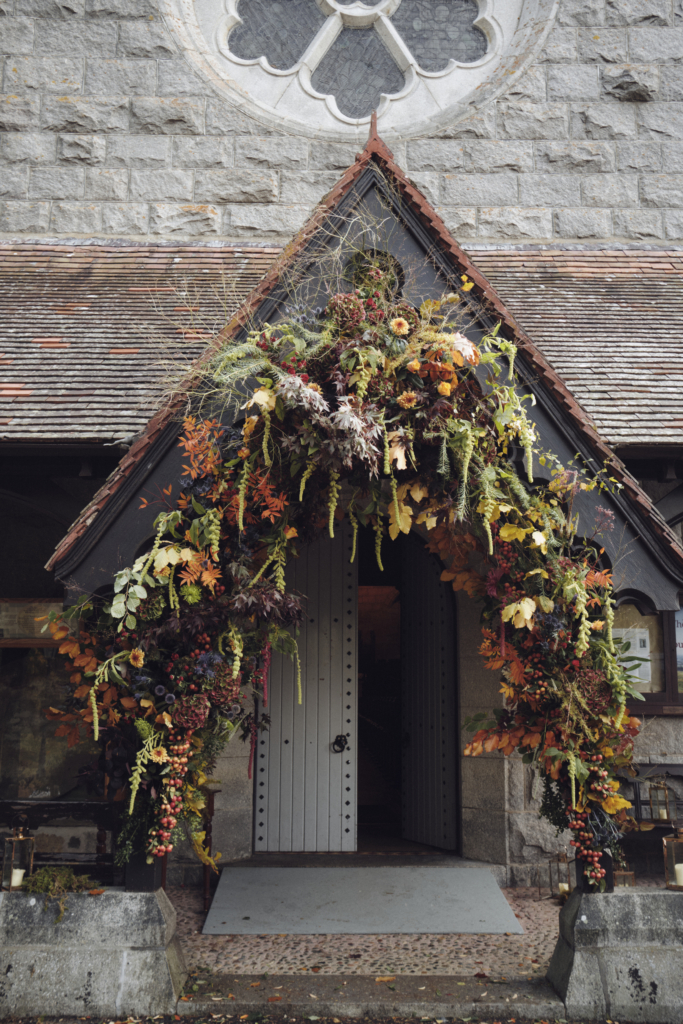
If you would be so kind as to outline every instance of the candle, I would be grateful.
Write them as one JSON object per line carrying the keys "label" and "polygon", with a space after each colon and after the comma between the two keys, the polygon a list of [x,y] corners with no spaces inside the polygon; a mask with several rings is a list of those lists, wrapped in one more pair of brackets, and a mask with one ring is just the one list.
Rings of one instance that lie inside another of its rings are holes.
{"label": "candle", "polygon": [[675,873],[676,885],[683,887],[683,863],[679,863],[675,865]]}
{"label": "candle", "polygon": [[11,888],[20,887],[23,881],[23,878],[25,873],[25,869],[13,868],[12,871],[11,884]]}
{"label": "candle", "polygon": [[[560,894],[569,893],[569,883],[559,882],[559,890]],[[683,865],[681,865],[681,866],[683,870]]]}
{"label": "candle", "polygon": [[658,811],[658,815],[659,819],[663,820],[667,820],[668,818],[667,812],[665,807],[660,807]]}

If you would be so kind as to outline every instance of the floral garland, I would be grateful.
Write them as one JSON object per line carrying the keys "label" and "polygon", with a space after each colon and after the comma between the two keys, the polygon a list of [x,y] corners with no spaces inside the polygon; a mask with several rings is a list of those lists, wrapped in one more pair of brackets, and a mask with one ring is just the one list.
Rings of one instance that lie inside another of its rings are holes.
{"label": "floral garland", "polygon": [[[187,457],[179,500],[172,504],[167,490],[152,550],[116,577],[111,602],[85,599],[47,625],[73,663],[73,695],[66,708],[49,710],[72,745],[83,728],[104,740],[99,789],[128,802],[120,857],[143,848],[150,859],[167,853],[185,830],[205,861],[203,818],[208,780],[219,749],[239,730],[252,745],[268,718],[254,719],[253,696],[267,709],[267,674],[273,649],[298,657],[294,635],[303,615],[300,597],[286,590],[285,567],[299,547],[347,516],[356,542],[359,528],[373,529],[378,566],[385,540],[419,527],[446,565],[442,578],[482,602],[483,654],[487,667],[501,672],[505,707],[465,723],[474,733],[464,753],[518,752],[542,774],[547,788],[542,811],[558,828],[572,828],[595,887],[604,884],[599,855],[628,823],[616,772],[628,768],[639,723],[624,710],[631,686],[612,633],[611,580],[595,542],[579,542],[571,506],[578,491],[597,484],[553,464],[551,485],[533,484],[533,459],[545,460],[514,381],[515,347],[494,330],[477,349],[457,328],[464,294],[473,287],[465,275],[458,292],[415,308],[394,296],[395,276],[377,261],[367,259],[352,291],[333,294],[324,310],[310,316],[297,310],[287,321],[253,331],[243,344],[228,340],[201,369],[197,393],[243,413],[238,426],[224,427],[218,420],[186,417],[181,444]],[[521,480],[508,457],[513,448],[525,454],[527,479]],[[488,383],[483,390],[473,370],[487,363]],[[606,512],[594,536],[611,526]]]}

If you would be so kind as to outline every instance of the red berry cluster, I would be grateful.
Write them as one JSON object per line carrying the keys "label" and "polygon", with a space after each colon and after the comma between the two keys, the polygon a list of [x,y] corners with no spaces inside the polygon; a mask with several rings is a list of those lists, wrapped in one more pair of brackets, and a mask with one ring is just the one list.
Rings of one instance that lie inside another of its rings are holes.
{"label": "red berry cluster", "polygon": [[296,354],[292,353],[282,361],[281,366],[291,375],[299,373],[304,383],[308,383],[309,379],[309,375],[305,371],[307,365],[305,359],[298,359]]}
{"label": "red berry cluster", "polygon": [[614,795],[612,788],[607,782],[609,775],[608,771],[600,767],[599,764],[603,759],[603,755],[594,755],[591,759],[592,762],[599,762],[596,764],[589,765],[589,771],[593,779],[589,788],[603,799]]}
{"label": "red berry cluster", "polygon": [[517,560],[518,554],[510,543],[500,541],[497,545],[497,555],[499,567],[507,574]]}
{"label": "red berry cluster", "polygon": [[157,827],[150,830],[147,850],[148,856],[162,857],[173,850],[173,845],[170,841],[172,830],[177,825],[177,817],[182,808],[183,801],[182,794],[183,780],[188,770],[187,766],[188,762],[187,752],[190,746],[189,737],[191,733],[187,732],[183,742],[181,734],[173,733],[169,735],[170,744],[169,748],[170,756],[168,762],[172,774],[164,780],[164,786],[159,802],[156,806]]}
{"label": "red berry cluster", "polygon": [[204,653],[212,649],[211,639],[207,633],[197,635],[195,642],[198,645],[183,658],[177,653],[171,654],[171,660],[166,664],[165,669],[169,676],[170,681],[182,687],[186,686],[192,692],[197,692],[198,686],[192,680],[195,674],[194,667],[192,663]]}
{"label": "red berry cluster", "polygon": [[589,814],[572,808],[573,819],[569,823],[569,827],[575,834],[576,838],[570,841],[570,845],[576,848],[576,856],[587,863],[586,874],[593,883],[598,884],[606,875],[605,869],[600,867],[600,862],[602,851],[594,847],[595,837],[588,827]]}

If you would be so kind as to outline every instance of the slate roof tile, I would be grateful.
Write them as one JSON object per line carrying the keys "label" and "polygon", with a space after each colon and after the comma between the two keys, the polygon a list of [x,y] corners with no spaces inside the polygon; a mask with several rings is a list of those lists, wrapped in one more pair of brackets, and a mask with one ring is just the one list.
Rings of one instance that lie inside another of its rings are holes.
{"label": "slate roof tile", "polygon": [[574,251],[550,250],[469,250],[468,255],[502,298],[503,302],[563,380],[604,439],[613,446],[683,443],[683,252],[626,250]]}
{"label": "slate roof tile", "polygon": [[202,351],[200,328],[194,309],[198,304],[207,311],[210,334],[220,329],[272,264],[279,248],[248,246],[202,247],[198,246],[14,245],[0,242],[0,442],[110,442],[141,433],[162,397],[162,384],[176,358],[186,359]]}

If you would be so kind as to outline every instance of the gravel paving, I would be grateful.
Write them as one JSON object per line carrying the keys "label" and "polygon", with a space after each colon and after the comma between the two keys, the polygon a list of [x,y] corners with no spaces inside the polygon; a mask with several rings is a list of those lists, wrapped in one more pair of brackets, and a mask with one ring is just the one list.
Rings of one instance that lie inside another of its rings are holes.
{"label": "gravel paving", "polygon": [[422,974],[471,976],[484,975],[512,978],[544,976],[557,939],[559,903],[534,888],[503,889],[504,894],[525,930],[525,935],[313,935],[205,936],[201,934],[204,917],[201,893],[197,889],[177,887],[167,891],[177,911],[179,935],[191,968],[229,974],[296,974],[307,972],[318,974],[379,975],[385,974],[418,975]]}

